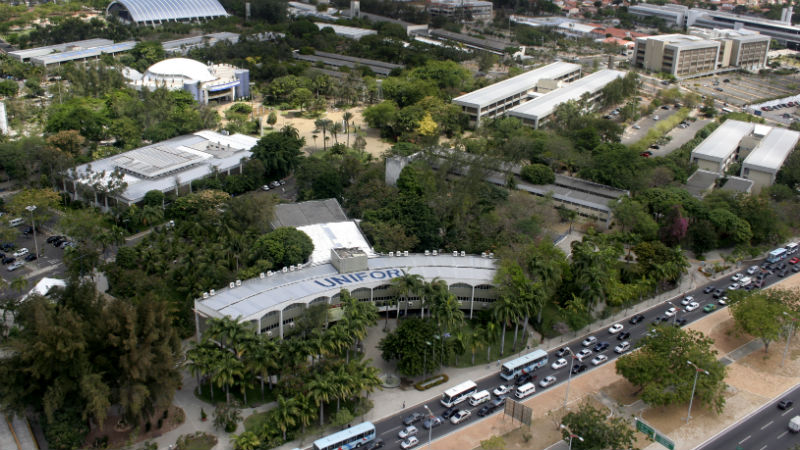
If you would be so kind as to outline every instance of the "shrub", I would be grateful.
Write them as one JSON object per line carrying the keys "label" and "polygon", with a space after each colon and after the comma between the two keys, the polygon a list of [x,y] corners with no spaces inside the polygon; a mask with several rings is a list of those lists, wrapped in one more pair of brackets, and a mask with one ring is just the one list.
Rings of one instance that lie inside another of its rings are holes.
{"label": "shrub", "polygon": [[539,185],[550,184],[555,181],[555,175],[552,169],[545,165],[541,164],[531,164],[522,168],[521,173],[522,178],[531,183]]}
{"label": "shrub", "polygon": [[445,383],[450,379],[446,374],[442,374],[427,379],[415,384],[415,388],[420,391],[423,391],[439,385]]}

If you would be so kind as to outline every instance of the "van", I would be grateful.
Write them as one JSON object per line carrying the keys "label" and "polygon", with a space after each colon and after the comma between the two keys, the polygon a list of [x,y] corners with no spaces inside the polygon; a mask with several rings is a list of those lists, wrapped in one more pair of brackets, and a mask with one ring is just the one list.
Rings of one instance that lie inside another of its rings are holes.
{"label": "van", "polygon": [[740,287],[745,287],[751,284],[752,282],[752,278],[750,277],[743,277],[739,282]]}
{"label": "van", "polygon": [[787,244],[785,248],[786,248],[788,254],[793,254],[797,252],[800,245],[797,244],[799,243],[791,243]]}
{"label": "van", "polygon": [[486,402],[491,399],[490,393],[486,390],[484,390],[479,392],[472,394],[469,399],[469,404],[472,406],[477,406]]}
{"label": "van", "polygon": [[9,221],[9,226],[14,227],[16,227],[22,225],[24,222],[22,218],[14,218]]}
{"label": "van", "polygon": [[515,393],[515,396],[520,399],[522,399],[535,393],[535,385],[532,383],[527,383],[518,387]]}

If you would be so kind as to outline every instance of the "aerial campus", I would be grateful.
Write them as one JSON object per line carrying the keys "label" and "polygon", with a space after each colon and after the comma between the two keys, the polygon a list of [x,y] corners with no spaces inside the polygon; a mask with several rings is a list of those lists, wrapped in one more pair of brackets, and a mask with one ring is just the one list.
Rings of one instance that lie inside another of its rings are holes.
{"label": "aerial campus", "polygon": [[800,336],[800,150],[800,19],[789,2],[723,0],[692,2],[441,0],[257,0],[0,0],[0,413],[0,450],[93,449],[169,450],[352,449],[720,449],[789,450],[800,446]]}

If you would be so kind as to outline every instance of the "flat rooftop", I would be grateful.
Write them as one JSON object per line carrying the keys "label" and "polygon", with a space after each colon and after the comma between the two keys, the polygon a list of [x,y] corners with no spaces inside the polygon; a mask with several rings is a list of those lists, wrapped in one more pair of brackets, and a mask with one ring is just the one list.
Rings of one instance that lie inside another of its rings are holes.
{"label": "flat rooftop", "polygon": [[376,30],[346,26],[328,23],[316,22],[315,21],[315,25],[321,30],[328,27],[332,28],[335,34],[355,39],[359,39],[362,37],[369,35],[377,34]]}
{"label": "flat rooftop", "polygon": [[100,47],[114,44],[114,41],[107,39],[96,38],[70,42],[60,44],[13,51],[7,53],[14,58],[21,61],[25,61],[33,57],[42,56],[53,53]]}
{"label": "flat rooftop", "polygon": [[283,227],[298,227],[316,224],[325,223],[340,222],[349,220],[336,199],[327,199],[325,200],[314,200],[297,203],[284,203],[276,205],[274,217],[271,224],[274,228]]}
{"label": "flat rooftop", "polygon": [[739,177],[728,177],[724,185],[719,188],[720,190],[733,192],[738,193],[750,193],[754,184],[752,180],[747,179]]}
{"label": "flat rooftop", "polygon": [[716,129],[692,151],[692,158],[698,158],[718,162],[723,162],[737,149],[741,140],[746,136],[752,133],[754,128],[754,123],[752,123],[728,119]]}
{"label": "flat rooftop", "polygon": [[367,241],[354,221],[341,221],[343,222],[320,223],[297,227],[297,230],[304,232],[310,237],[314,245],[313,251],[309,258],[308,262],[312,265],[330,263],[331,259],[331,250],[335,248],[343,248],[358,249],[368,255],[374,255],[374,251],[370,247]]}
{"label": "flat rooftop", "polygon": [[686,190],[695,197],[700,198],[702,197],[713,188],[720,175],[714,172],[703,170],[697,170],[687,179]]}
{"label": "flat rooftop", "polygon": [[498,101],[529,90],[536,86],[540,80],[547,79],[554,79],[582,69],[581,66],[576,64],[568,63],[559,61],[547,65],[504,80],[455,98],[453,102],[460,105],[480,108]]}
{"label": "flat rooftop", "polygon": [[554,111],[557,106],[570,100],[576,100],[580,99],[582,95],[588,92],[593,93],[598,92],[608,84],[618,78],[624,77],[626,72],[608,69],[604,69],[580,79],[566,86],[545,94],[538,98],[523,104],[509,111],[508,114],[520,117],[534,119],[539,119],[548,116]]}
{"label": "flat rooftop", "polygon": [[786,159],[796,146],[800,137],[800,132],[790,130],[776,127],[771,130],[751,152],[742,164],[743,171],[745,168],[776,174],[781,167]]}

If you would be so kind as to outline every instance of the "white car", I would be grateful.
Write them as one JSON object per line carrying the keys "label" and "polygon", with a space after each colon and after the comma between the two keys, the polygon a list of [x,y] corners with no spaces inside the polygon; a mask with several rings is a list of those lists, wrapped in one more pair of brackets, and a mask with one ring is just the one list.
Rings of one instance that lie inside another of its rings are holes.
{"label": "white car", "polygon": [[559,359],[552,363],[551,366],[552,370],[557,370],[567,366],[568,364],[567,360],[563,358],[559,358]]}
{"label": "white car", "polygon": [[460,411],[450,418],[451,423],[453,424],[457,424],[465,420],[471,416],[471,411],[467,410],[460,410]]}
{"label": "white car", "polygon": [[411,425],[404,428],[398,433],[398,437],[401,439],[405,439],[409,437],[412,437],[418,433],[418,429],[415,426]]}
{"label": "white car", "polygon": [[410,436],[409,438],[401,442],[400,446],[404,449],[409,449],[415,446],[419,443],[419,440],[414,436]]}
{"label": "white car", "polygon": [[731,283],[733,284],[729,285],[727,289],[730,291],[736,290],[739,289],[740,286],[739,283]]}
{"label": "white car", "polygon": [[741,273],[736,273],[731,277],[731,281],[736,282],[738,282],[743,276],[743,274]]}
{"label": "white car", "polygon": [[592,359],[591,363],[595,366],[597,366],[603,363],[608,360],[607,356],[601,354]]}
{"label": "white car", "polygon": [[588,357],[592,354],[592,351],[588,349],[583,349],[574,356],[580,361]]}
{"label": "white car", "polygon": [[586,338],[586,339],[582,341],[582,345],[583,347],[587,347],[592,345],[596,343],[597,339],[597,338],[593,336],[590,336]]}
{"label": "white car", "polygon": [[694,310],[698,309],[700,305],[696,302],[693,302],[687,305],[686,304],[685,310],[688,312],[694,311]]}
{"label": "white car", "polygon": [[612,334],[616,334],[620,332],[624,328],[622,324],[617,323],[617,324],[612,325],[608,330],[609,333]]}
{"label": "white car", "polygon": [[24,262],[20,261],[17,261],[7,266],[7,270],[10,272],[12,272],[24,266]]}
{"label": "white car", "polygon": [[718,300],[718,304],[723,306],[727,305],[728,299],[728,297],[727,296],[723,296]]}
{"label": "white car", "polygon": [[694,301],[694,297],[692,296],[686,296],[681,300],[681,304],[685,306]]}
{"label": "white car", "polygon": [[677,313],[677,309],[675,307],[671,307],[663,314],[667,317],[672,317]]}
{"label": "white car", "polygon": [[503,395],[507,395],[511,390],[511,387],[504,385],[500,385],[495,389],[493,390],[493,394],[498,397]]}
{"label": "white car", "polygon": [[616,353],[621,354],[629,350],[631,346],[629,342],[627,341],[623,341],[623,342],[616,346],[614,350]]}
{"label": "white car", "polygon": [[29,252],[30,251],[26,248],[21,248],[12,254],[16,258],[18,258],[27,255]]}
{"label": "white car", "polygon": [[759,271],[759,266],[754,265],[754,266],[749,267],[746,272],[747,272],[748,275],[752,275]]}
{"label": "white car", "polygon": [[539,384],[541,388],[545,388],[555,383],[556,381],[556,377],[552,375],[550,375],[542,379]]}

